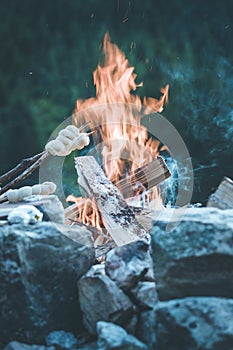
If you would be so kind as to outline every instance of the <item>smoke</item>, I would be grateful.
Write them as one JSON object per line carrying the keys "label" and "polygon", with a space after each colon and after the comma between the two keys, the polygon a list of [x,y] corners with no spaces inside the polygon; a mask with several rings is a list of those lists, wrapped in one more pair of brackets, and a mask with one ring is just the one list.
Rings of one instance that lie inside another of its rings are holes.
{"label": "smoke", "polygon": [[170,83],[170,103],[164,112],[164,116],[173,123],[184,140],[191,156],[194,169],[194,200],[205,202],[208,196],[221,180],[224,175],[232,177],[231,161],[233,154],[232,150],[233,128],[233,101],[232,97],[233,85],[233,68],[229,59],[222,56],[217,56],[211,58],[199,65],[195,60],[191,61],[183,60],[173,65],[163,62],[158,63],[163,78]]}

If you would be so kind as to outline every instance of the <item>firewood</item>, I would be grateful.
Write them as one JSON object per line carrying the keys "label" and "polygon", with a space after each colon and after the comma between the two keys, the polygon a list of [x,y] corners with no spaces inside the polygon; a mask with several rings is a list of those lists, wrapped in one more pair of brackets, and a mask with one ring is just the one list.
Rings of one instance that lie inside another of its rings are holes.
{"label": "firewood", "polygon": [[126,177],[116,182],[115,184],[119,189],[125,198],[128,198],[134,196],[133,189],[138,182],[147,190],[155,186],[166,179],[171,176],[171,174],[163,158],[159,156],[151,162],[139,168],[132,172]]}
{"label": "firewood", "polygon": [[71,205],[66,208],[65,208],[64,212],[65,216],[65,223],[66,225],[70,225],[72,221],[72,220],[76,220],[79,211],[84,205],[84,200],[82,199],[80,199],[80,201]]}
{"label": "firewood", "polygon": [[107,179],[103,171],[96,161],[93,156],[87,156],[83,157],[75,157],[76,168],[79,178],[78,180],[82,187],[86,192],[88,197],[92,198],[94,197],[103,222],[108,232],[118,246],[142,239],[147,241],[149,240],[149,236],[141,224],[137,220],[133,212],[129,207],[120,191]]}
{"label": "firewood", "polygon": [[[146,208],[147,209],[140,207],[141,208],[130,206],[130,208],[134,213],[136,218],[148,233],[149,232],[152,226],[153,222],[153,217],[156,217],[157,212]],[[82,211],[84,204],[85,199],[80,199],[78,202],[71,205],[66,208],[65,208],[64,212],[65,216],[65,223],[66,225],[77,224],[79,225],[80,223],[81,222],[77,221],[77,215],[78,217],[80,211]],[[96,232],[98,232],[97,229]]]}
{"label": "firewood", "polygon": [[220,184],[215,192],[211,195],[210,196],[207,205],[207,207],[215,207],[221,209],[232,209],[233,207],[233,180],[227,177],[224,177],[224,178]]}

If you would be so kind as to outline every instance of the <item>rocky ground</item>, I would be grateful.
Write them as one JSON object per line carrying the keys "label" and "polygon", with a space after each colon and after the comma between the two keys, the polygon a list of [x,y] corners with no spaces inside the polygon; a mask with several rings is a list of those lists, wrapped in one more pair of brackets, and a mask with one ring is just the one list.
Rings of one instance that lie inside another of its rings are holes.
{"label": "rocky ground", "polygon": [[102,350],[113,349],[198,350],[230,350],[233,346],[233,210],[221,210],[209,208],[188,208],[180,224],[176,216],[171,217],[169,210],[154,223],[151,233],[151,246],[141,241],[113,249],[107,254],[106,262],[101,264],[96,261],[90,238],[87,233],[78,228],[71,228],[44,222],[33,225],[3,225],[0,229],[0,348],[6,350],[62,350],[95,349]]}

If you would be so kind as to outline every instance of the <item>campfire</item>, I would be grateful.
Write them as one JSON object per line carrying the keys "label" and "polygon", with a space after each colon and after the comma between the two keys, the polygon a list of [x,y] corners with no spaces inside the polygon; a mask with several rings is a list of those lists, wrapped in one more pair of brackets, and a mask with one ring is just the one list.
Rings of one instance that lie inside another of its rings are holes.
{"label": "campfire", "polygon": [[[136,75],[133,68],[129,63],[123,52],[114,44],[110,41],[110,37],[106,33],[103,43],[103,58],[92,75],[96,89],[96,96],[85,100],[78,100],[73,115],[73,124],[79,127],[87,123],[90,130],[95,131],[92,136],[95,146],[95,154],[97,154],[104,171],[101,176],[101,181],[107,183],[113,191],[117,187],[122,197],[120,201],[124,200],[124,207],[141,206],[151,206],[155,209],[161,209],[163,205],[159,189],[156,185],[168,177],[170,173],[163,159],[159,155],[161,151],[167,150],[166,146],[161,144],[159,140],[149,136],[148,130],[141,123],[143,115],[156,112],[161,112],[168,101],[168,85],[161,89],[161,95],[160,99],[148,97],[141,98],[132,92],[142,85],[136,83]],[[67,212],[67,217],[74,224],[78,222],[95,227],[102,232],[107,228],[108,234],[112,226],[106,223],[110,220],[102,217],[106,215],[106,207],[110,205],[108,198],[105,199],[108,203],[104,210],[105,213],[101,212],[95,195],[89,191],[87,198],[68,196],[67,201],[76,203]],[[78,182],[80,186],[85,191],[88,187],[97,167],[99,175],[101,170],[96,162],[88,157],[82,160],[85,164],[83,171],[80,171],[80,156],[76,160],[76,167],[79,174]],[[86,170],[90,171],[89,178],[82,179],[86,174]],[[118,214],[127,221],[127,215],[122,213]],[[121,210],[119,202],[116,208],[117,212]]]}
{"label": "campfire", "polygon": [[[106,34],[103,41],[103,57],[93,75],[96,92],[96,96],[85,100],[78,100],[72,118],[72,124],[61,130],[56,138],[47,143],[43,152],[30,158],[24,160],[13,169],[0,177],[0,182],[5,184],[0,190],[0,203],[14,202],[16,207],[23,205],[25,200],[29,200],[31,205],[41,205],[52,198],[51,194],[56,190],[56,185],[48,181],[31,187],[27,186],[14,190],[15,186],[29,175],[48,158],[52,156],[65,157],[75,150],[82,152],[75,160],[79,187],[83,197],[68,196],[66,201],[75,203],[65,209],[65,223],[69,225],[84,225],[91,233],[95,247],[107,246],[111,247],[123,245],[140,239],[150,241],[149,228],[137,217],[143,208],[161,210],[164,206],[158,185],[171,175],[169,170],[160,152],[165,151],[169,152],[168,148],[157,139],[151,135],[142,123],[143,117],[147,115],[156,116],[156,112],[161,112],[168,101],[168,85],[161,89],[161,97],[157,99],[150,97],[141,98],[133,92],[143,84],[136,84],[136,74],[122,51],[110,41],[110,36]],[[27,208],[12,218],[14,222],[18,220],[21,214],[23,220],[34,222],[42,218]],[[13,209],[6,203],[5,207],[1,207],[3,217]],[[19,176],[15,177],[19,172],[23,172]]]}

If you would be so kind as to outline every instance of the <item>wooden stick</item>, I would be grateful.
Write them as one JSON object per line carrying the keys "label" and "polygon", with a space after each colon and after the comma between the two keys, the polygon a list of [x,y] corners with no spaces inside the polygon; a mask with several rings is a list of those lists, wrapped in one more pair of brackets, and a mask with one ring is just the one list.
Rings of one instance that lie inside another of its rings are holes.
{"label": "wooden stick", "polygon": [[[44,162],[44,160],[48,158],[50,154],[46,151],[44,151],[40,153],[33,156],[29,158],[24,159],[15,167],[0,177],[0,184],[2,183],[10,180],[17,174],[21,171],[23,171],[20,175],[0,189],[0,195],[4,194],[6,191],[12,188],[19,182],[20,182],[26,178]],[[90,122],[87,122],[84,124],[79,128],[80,132],[85,132],[89,127]],[[1,198],[0,199],[0,203],[7,201],[7,197],[3,197]],[[89,136],[95,132],[96,131],[93,131],[88,133],[88,137]]]}
{"label": "wooden stick", "polygon": [[38,167],[42,164],[44,160],[50,156],[50,154],[46,151],[44,151],[40,157],[28,168],[21,173],[20,175],[10,182],[3,187],[0,191],[0,195],[1,195],[7,191],[12,188],[18,183],[25,179],[26,178]]}
{"label": "wooden stick", "polygon": [[7,196],[3,196],[5,197],[0,198],[0,204],[1,204],[8,201],[8,200]]}
{"label": "wooden stick", "polygon": [[44,152],[42,152],[40,153],[35,155],[31,157],[24,159],[16,166],[12,169],[7,172],[1,176],[0,177],[0,184],[5,183],[3,182],[9,181],[20,172],[21,172],[24,170],[38,159],[41,157]]}
{"label": "wooden stick", "polygon": [[77,172],[79,176],[79,181],[82,177],[82,185],[90,198],[94,197],[103,222],[108,232],[118,246],[122,245],[141,239],[148,241],[149,237],[141,224],[137,221],[133,212],[129,207],[119,190],[107,179],[103,171],[96,161],[93,156],[86,156],[82,157],[76,157],[75,160]]}

